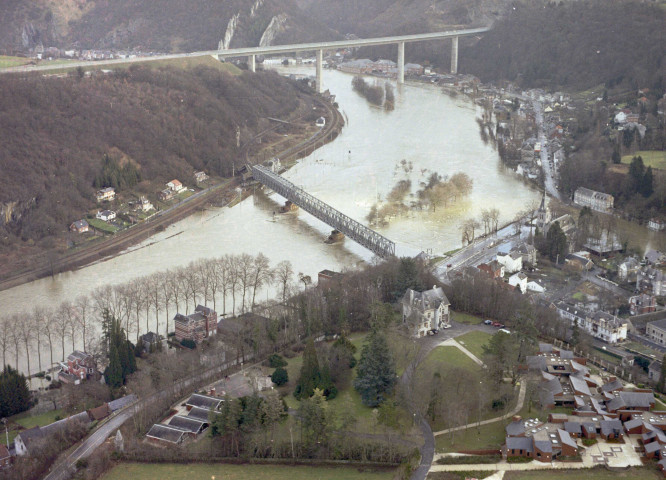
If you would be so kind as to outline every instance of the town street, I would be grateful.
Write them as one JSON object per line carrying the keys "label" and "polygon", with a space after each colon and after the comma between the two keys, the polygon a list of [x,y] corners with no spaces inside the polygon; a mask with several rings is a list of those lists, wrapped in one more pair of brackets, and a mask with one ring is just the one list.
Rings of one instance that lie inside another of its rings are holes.
{"label": "town street", "polygon": [[544,175],[544,183],[546,191],[549,195],[561,201],[560,195],[556,187],[549,161],[547,138],[545,134],[544,124],[543,109],[541,102],[534,100],[533,105],[535,114],[535,118],[538,129],[538,140],[541,144],[540,158]]}

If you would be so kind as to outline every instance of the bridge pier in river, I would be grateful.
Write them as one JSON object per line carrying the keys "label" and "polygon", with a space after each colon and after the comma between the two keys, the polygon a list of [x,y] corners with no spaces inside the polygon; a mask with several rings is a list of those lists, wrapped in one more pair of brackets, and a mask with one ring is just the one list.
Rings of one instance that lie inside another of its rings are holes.
{"label": "bridge pier in river", "polygon": [[248,56],[248,68],[251,72],[255,72],[256,70],[256,59],[254,54]]}
{"label": "bridge pier in river", "polygon": [[316,93],[323,93],[322,77],[323,57],[323,49],[317,49],[316,52]]}
{"label": "bridge pier in river", "polygon": [[397,73],[397,84],[404,84],[404,42],[399,42],[398,45]]}
{"label": "bridge pier in river", "polygon": [[451,58],[451,74],[457,74],[458,66],[458,44],[459,36],[454,36],[456,37],[452,37]]}

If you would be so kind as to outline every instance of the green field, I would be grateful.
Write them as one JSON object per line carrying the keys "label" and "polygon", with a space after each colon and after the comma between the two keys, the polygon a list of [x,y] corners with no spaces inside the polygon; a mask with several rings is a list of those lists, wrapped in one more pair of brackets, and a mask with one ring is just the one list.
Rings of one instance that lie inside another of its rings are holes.
{"label": "green field", "polygon": [[480,317],[464,313],[452,312],[451,319],[456,322],[466,324],[473,325],[477,325],[483,323],[484,319]]}
{"label": "green field", "polygon": [[664,477],[657,470],[656,466],[652,467],[632,467],[625,471],[619,471],[615,470],[611,471],[601,467],[592,469],[578,470],[548,470],[512,472],[507,471],[504,476],[504,480],[577,480],[581,478],[588,480],[614,480],[618,479],[633,480],[656,480]]}
{"label": "green field", "polygon": [[44,426],[56,421],[56,417],[65,418],[66,414],[61,410],[55,410],[36,415],[30,415],[23,413],[10,418],[10,420],[22,426],[23,428],[28,429],[37,426]]}
{"label": "green field", "polygon": [[6,68],[23,65],[29,63],[31,59],[23,57],[19,57],[7,56],[0,55],[0,68]]}
{"label": "green field", "polygon": [[134,480],[151,480],[155,479],[166,480],[199,479],[232,480],[252,480],[260,478],[275,480],[336,480],[345,479],[354,480],[358,479],[391,480],[394,474],[392,470],[380,471],[341,466],[329,467],[266,465],[189,464],[185,465],[175,464],[150,464],[122,463],[103,476],[102,480],[124,480],[130,478]]}
{"label": "green field", "polygon": [[650,166],[654,169],[666,170],[666,151],[656,151],[653,150],[649,151],[639,151],[634,154],[622,156],[622,163],[626,164],[630,164],[634,156],[641,156],[645,167]]}
{"label": "green field", "polygon": [[430,352],[425,360],[425,365],[432,364],[436,365],[441,364],[452,367],[457,367],[473,371],[478,371],[479,367],[476,363],[459,349],[452,346],[438,346]]}
{"label": "green field", "polygon": [[455,338],[456,340],[469,350],[481,360],[484,352],[482,347],[487,344],[492,335],[488,333],[481,331],[473,331]]}

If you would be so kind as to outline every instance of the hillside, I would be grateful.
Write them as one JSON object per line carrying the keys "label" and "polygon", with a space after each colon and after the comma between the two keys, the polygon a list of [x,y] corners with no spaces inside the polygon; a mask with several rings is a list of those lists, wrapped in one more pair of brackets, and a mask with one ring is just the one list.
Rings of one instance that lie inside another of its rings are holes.
{"label": "hillside", "polygon": [[232,75],[222,70],[201,66],[186,70],[170,67],[152,68],[134,66],[107,75],[100,73],[87,77],[75,72],[65,77],[20,76],[8,75],[0,76],[0,91],[13,93],[0,96],[0,129],[3,133],[3,147],[0,151],[0,169],[3,173],[3,184],[0,192],[0,250],[8,248],[17,240],[39,242],[61,234],[70,223],[95,207],[93,181],[102,173],[102,159],[106,153],[118,160],[121,165],[132,164],[143,181],[134,187],[135,193],[155,195],[156,189],[172,178],[190,178],[195,170],[203,170],[213,175],[229,176],[239,153],[236,147],[236,125],[241,126],[241,143],[268,126],[265,117],[286,118],[312,109],[306,105],[308,94],[301,92],[298,86],[272,72]]}
{"label": "hillside", "polygon": [[615,2],[595,1],[550,4],[544,8],[518,5],[474,46],[462,50],[460,57],[460,70],[478,75],[483,82],[501,79],[517,82],[524,87],[564,87],[585,89],[603,83],[609,87],[623,83],[632,89],[660,84],[666,74],[666,10],[648,4],[630,1]]}
{"label": "hillside", "polygon": [[315,17],[305,15],[292,0],[227,0],[223,1],[193,0],[186,2],[178,0],[143,1],[133,0],[5,0],[0,11],[0,53],[25,53],[39,45],[46,47],[94,49],[135,49],[143,51],[177,52],[214,49],[225,36],[229,46],[259,45],[260,41],[275,43],[337,38],[334,32],[317,21]]}

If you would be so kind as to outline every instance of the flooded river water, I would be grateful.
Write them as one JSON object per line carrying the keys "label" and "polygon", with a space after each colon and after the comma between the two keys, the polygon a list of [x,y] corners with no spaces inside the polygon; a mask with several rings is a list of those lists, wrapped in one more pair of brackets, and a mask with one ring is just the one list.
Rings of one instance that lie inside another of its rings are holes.
{"label": "flooded river water", "polygon": [[[347,122],[339,138],[300,161],[283,175],[289,180],[344,213],[364,223],[371,206],[379,199],[384,199],[399,179],[411,179],[414,191],[433,171],[445,176],[464,171],[474,181],[471,194],[451,207],[429,211],[412,212],[376,230],[396,242],[397,255],[414,255],[425,249],[437,255],[461,245],[460,222],[469,217],[479,217],[483,208],[499,208],[501,222],[509,220],[520,210],[539,197],[539,193],[501,165],[496,151],[481,141],[476,119],[480,112],[470,101],[462,97],[452,98],[435,86],[420,84],[399,86],[396,90],[395,110],[388,112],[370,105],[351,88],[351,75],[335,71],[324,71],[324,84],[335,96]],[[332,229],[304,211],[282,215],[272,215],[285,200],[275,195],[258,192],[232,208],[208,210],[179,222],[119,255],[78,270],[33,282],[0,292],[0,302],[5,314],[30,310],[34,305],[55,306],[61,302],[90,292],[100,285],[123,283],[136,277],[187,264],[195,259],[220,256],[226,253],[264,253],[274,265],[283,260],[291,261],[295,270],[316,279],[317,272],[323,269],[339,270],[372,259],[372,254],[349,239],[333,246],[323,243]],[[271,292],[262,292],[257,299],[266,297]]]}

